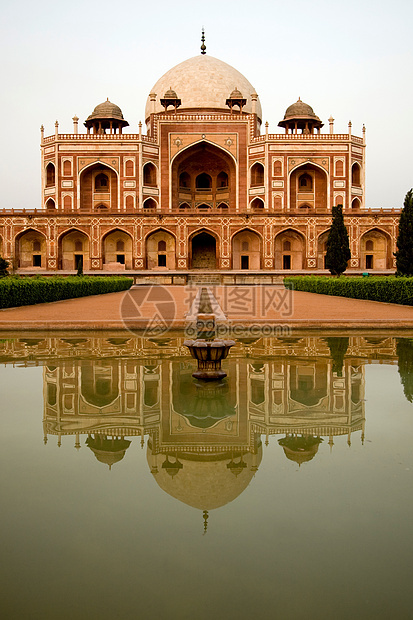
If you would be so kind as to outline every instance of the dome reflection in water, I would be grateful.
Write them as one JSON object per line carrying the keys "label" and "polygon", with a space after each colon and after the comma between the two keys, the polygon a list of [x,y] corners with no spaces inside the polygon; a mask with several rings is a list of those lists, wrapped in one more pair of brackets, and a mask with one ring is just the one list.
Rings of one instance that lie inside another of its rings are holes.
{"label": "dome reflection in water", "polygon": [[[270,436],[276,435],[286,458],[301,465],[315,459],[324,439],[332,449],[335,436],[345,435],[349,444],[353,433],[364,441],[364,361],[360,354],[369,355],[377,346],[395,356],[395,345],[392,339],[375,343],[362,338],[243,338],[237,341],[231,356],[223,362],[228,376],[225,380],[205,382],[192,378],[197,363],[188,356],[182,357],[182,338],[161,338],[101,339],[92,359],[83,340],[79,341],[84,359],[61,360],[57,366],[46,366],[44,373],[46,399],[44,417],[45,436],[86,435],[86,444],[101,462],[116,466],[126,455],[133,436],[148,437],[147,458],[150,470],[160,488],[177,499],[202,511],[212,510],[233,501],[249,484],[258,470],[262,457],[262,435],[268,445]],[[77,340],[61,339],[61,349],[76,346]]]}
{"label": "dome reflection in water", "polygon": [[[4,409],[3,513],[7,526],[2,532],[2,543],[8,554],[4,582],[20,589],[22,581],[30,581],[33,594],[11,601],[21,617],[33,617],[41,599],[43,618],[54,618],[57,599],[68,613],[61,618],[80,617],[89,604],[91,587],[100,595],[93,598],[94,618],[115,617],[121,600],[130,618],[141,608],[143,617],[184,617],[189,608],[193,617],[232,617],[247,618],[261,603],[270,617],[320,617],[320,582],[331,609],[348,611],[348,604],[361,611],[353,617],[387,617],[380,612],[383,590],[397,617],[405,617],[409,588],[397,589],[409,579],[411,512],[410,473],[412,421],[411,410],[413,345],[409,338],[348,335],[318,337],[296,334],[289,338],[240,337],[222,365],[227,376],[222,382],[204,384],[192,377],[197,365],[183,345],[184,338],[171,332],[166,336],[148,339],[116,333],[85,335],[28,334],[0,340],[0,361],[6,364],[5,372],[37,377],[38,384],[22,409]],[[301,614],[302,601],[291,596],[291,584],[305,595],[305,615]],[[67,596],[67,582],[76,584],[76,597]],[[43,585],[53,574],[53,588],[44,593]],[[43,406],[44,447],[39,440]],[[242,582],[247,557],[250,576]],[[30,553],[37,563],[22,561]]]}

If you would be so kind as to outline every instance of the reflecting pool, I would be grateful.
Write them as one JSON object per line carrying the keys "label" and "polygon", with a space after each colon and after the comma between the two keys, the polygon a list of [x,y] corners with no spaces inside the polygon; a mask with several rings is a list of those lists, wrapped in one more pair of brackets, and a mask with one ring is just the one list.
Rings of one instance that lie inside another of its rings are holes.
{"label": "reflecting pool", "polygon": [[179,335],[148,339],[125,333],[69,333],[21,334],[0,340],[1,382],[1,586],[0,610],[6,619],[209,618],[217,619],[412,618],[413,496],[413,340],[385,335],[306,335],[288,338],[239,338],[222,366],[228,376],[224,381],[206,384],[191,377],[197,365]]}

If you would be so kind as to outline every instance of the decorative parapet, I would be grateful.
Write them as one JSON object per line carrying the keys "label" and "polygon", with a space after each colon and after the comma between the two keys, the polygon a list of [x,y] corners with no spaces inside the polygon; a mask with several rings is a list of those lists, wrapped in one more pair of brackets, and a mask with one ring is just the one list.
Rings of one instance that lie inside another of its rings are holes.
{"label": "decorative parapet", "polygon": [[256,143],[276,141],[294,141],[313,142],[328,141],[326,142],[344,141],[348,142],[349,138],[353,144],[364,145],[363,139],[357,136],[346,134],[289,134],[281,133],[279,134],[274,134],[262,135],[251,139],[251,143],[255,144]]}
{"label": "decorative parapet", "polygon": [[191,123],[206,122],[247,123],[249,128],[249,139],[252,140],[254,136],[256,117],[254,114],[232,114],[227,113],[181,114],[159,113],[151,115],[151,126],[154,137],[156,139],[158,134],[159,122],[168,123],[172,123],[193,122]]}
{"label": "decorative parapet", "polygon": [[56,141],[72,141],[81,142],[86,141],[88,142],[93,141],[102,142],[107,141],[111,142],[138,141],[146,142],[154,145],[157,141],[153,138],[145,135],[135,134],[106,134],[102,135],[94,134],[58,134],[57,136],[53,135],[44,138],[42,144],[47,144]]}

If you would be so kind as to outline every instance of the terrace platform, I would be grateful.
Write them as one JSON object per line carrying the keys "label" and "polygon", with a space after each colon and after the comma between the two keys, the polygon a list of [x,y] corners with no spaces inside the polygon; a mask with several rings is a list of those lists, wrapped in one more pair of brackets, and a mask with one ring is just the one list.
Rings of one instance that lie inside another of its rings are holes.
{"label": "terrace platform", "polygon": [[[264,332],[268,326],[280,326],[302,331],[317,330],[372,330],[413,332],[413,307],[362,300],[356,300],[296,291],[288,291],[281,285],[251,286],[229,286],[213,285],[209,287],[226,318],[227,326],[241,332],[243,328]],[[128,291],[15,308],[0,310],[0,331],[97,330],[129,329],[135,331],[153,329],[183,329],[187,324],[192,304],[199,289],[198,285],[186,286],[171,285],[167,286],[140,285],[133,287]]]}

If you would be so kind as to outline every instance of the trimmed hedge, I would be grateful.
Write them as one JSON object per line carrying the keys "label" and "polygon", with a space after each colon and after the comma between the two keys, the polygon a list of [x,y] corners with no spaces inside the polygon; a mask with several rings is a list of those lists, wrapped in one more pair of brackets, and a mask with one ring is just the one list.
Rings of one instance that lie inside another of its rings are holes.
{"label": "trimmed hedge", "polygon": [[34,277],[10,277],[0,278],[0,308],[8,308],[62,300],[125,290],[129,289],[133,282],[132,278],[113,276],[102,277],[92,276],[58,276],[44,277],[40,276]]}
{"label": "trimmed hedge", "polygon": [[287,288],[301,291],[352,298],[408,305],[413,305],[413,277],[376,276],[368,277],[358,277],[342,276],[337,278],[325,276],[293,276],[284,278],[284,284]]}

